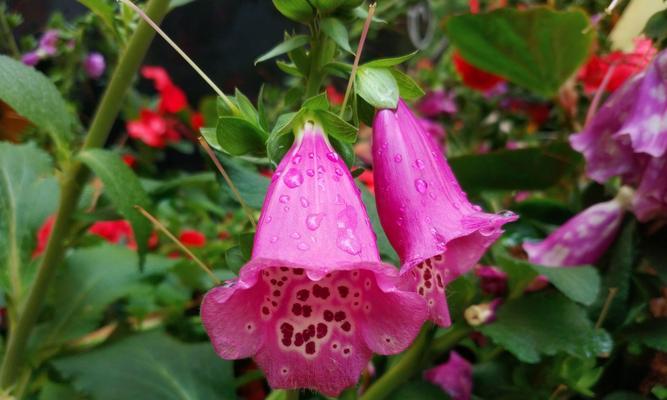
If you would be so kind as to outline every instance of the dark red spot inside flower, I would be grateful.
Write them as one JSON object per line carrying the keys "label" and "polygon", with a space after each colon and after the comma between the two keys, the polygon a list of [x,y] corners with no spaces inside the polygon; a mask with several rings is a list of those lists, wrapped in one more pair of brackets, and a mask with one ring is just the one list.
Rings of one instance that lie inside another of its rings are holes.
{"label": "dark red spot inside flower", "polygon": [[349,292],[349,288],[345,286],[338,286],[338,290],[339,294],[342,298],[346,298],[348,296]]}
{"label": "dark red spot inside flower", "polygon": [[350,349],[348,348],[344,349],[343,352],[344,354],[348,354],[350,353]]}
{"label": "dark red spot inside flower", "polygon": [[430,270],[426,270],[423,275],[425,280],[427,280],[427,281],[431,279],[432,278],[432,274]]}
{"label": "dark red spot inside flower", "polygon": [[275,279],[271,279],[270,282],[273,286],[274,285],[277,283],[277,280]]}
{"label": "dark red spot inside flower", "polygon": [[288,268],[286,267],[280,267],[280,270],[284,272],[288,271]]}
{"label": "dark red spot inside flower", "polygon": [[277,285],[278,287],[282,287],[284,283],[285,282],[279,281],[278,280]]}
{"label": "dark red spot inside flower", "polygon": [[385,338],[385,340],[387,343],[391,343],[391,339],[389,338]]}
{"label": "dark red spot inside flower", "polygon": [[344,311],[339,311],[337,312],[336,312],[334,317],[336,322],[338,322],[342,321],[346,319],[346,315]]}
{"label": "dark red spot inside flower", "polygon": [[327,325],[323,323],[318,323],[317,325],[316,336],[319,340],[320,339],[327,335],[328,330]]}
{"label": "dark red spot inside flower", "polygon": [[360,294],[359,292],[355,292],[354,295],[355,298],[357,298],[361,295]]}
{"label": "dark red spot inside flower", "polygon": [[308,342],[306,345],[305,349],[307,354],[311,354],[311,355],[315,353],[315,343],[313,342]]}
{"label": "dark red spot inside flower", "polygon": [[297,299],[301,301],[306,301],[309,297],[310,292],[306,289],[301,289],[303,290],[299,290],[296,295]]}
{"label": "dark red spot inside flower", "polygon": [[280,328],[281,332],[293,332],[294,329],[292,325],[288,323],[285,322],[281,324]]}
{"label": "dark red spot inside flower", "polygon": [[424,296],[424,288],[422,287],[420,287],[418,291],[421,296]]}
{"label": "dark red spot inside flower", "polygon": [[330,273],[329,273],[325,275],[327,276],[325,277],[329,278],[333,275]]}
{"label": "dark red spot inside flower", "polygon": [[289,279],[287,277],[283,276],[282,278],[281,276],[281,281],[285,282]]}
{"label": "dark red spot inside flower", "polygon": [[291,339],[287,338],[283,338],[281,341],[284,346],[289,347],[292,343]]}
{"label": "dark red spot inside flower", "polygon": [[425,266],[423,265],[425,264],[421,263],[416,266],[420,269],[421,269]]}
{"label": "dark red spot inside flower", "polygon": [[345,332],[349,332],[351,329],[351,325],[349,321],[345,321],[341,326],[341,330],[342,328]]}
{"label": "dark red spot inside flower", "polygon": [[313,287],[313,295],[317,298],[326,299],[330,296],[330,292],[328,287],[323,287],[317,284],[316,283]]}
{"label": "dark red spot inside flower", "polygon": [[302,268],[296,268],[292,270],[295,275],[302,275],[304,273],[304,269]]}
{"label": "dark red spot inside flower", "polygon": [[304,329],[302,332],[303,341],[306,342],[308,342],[313,335],[311,335],[308,329]]}
{"label": "dark red spot inside flower", "polygon": [[301,347],[299,346],[303,345],[304,341],[303,337],[301,333],[297,333],[295,336],[294,345],[297,347]]}
{"label": "dark red spot inside flower", "polygon": [[297,316],[298,316],[302,314],[302,308],[301,304],[297,303],[295,303],[292,307],[292,313]]}
{"label": "dark red spot inside flower", "polygon": [[307,305],[302,306],[303,316],[307,318],[311,316],[312,310],[311,306]]}
{"label": "dark red spot inside flower", "polygon": [[427,288],[431,288],[432,286],[432,285],[431,281],[426,281],[425,280],[424,285]]}
{"label": "dark red spot inside flower", "polygon": [[276,301],[272,301],[271,304],[275,307],[279,306],[278,305],[278,303]]}
{"label": "dark red spot inside flower", "polygon": [[441,261],[443,258],[444,257],[440,254],[438,255],[437,255],[433,258],[437,261]]}
{"label": "dark red spot inside flower", "polygon": [[323,314],[325,321],[329,322],[333,321],[334,317],[334,316],[333,312],[329,310],[325,310]]}
{"label": "dark red spot inside flower", "polygon": [[358,306],[359,304],[358,300],[357,302],[356,300],[353,304],[354,306]]}
{"label": "dark red spot inside flower", "polygon": [[273,296],[277,297],[280,296],[281,293],[280,290],[276,290],[273,292]]}
{"label": "dark red spot inside flower", "polygon": [[268,308],[269,307],[264,306],[263,308],[262,306],[262,312],[264,315],[268,315],[270,312]]}
{"label": "dark red spot inside flower", "polygon": [[444,287],[443,281],[442,278],[440,274],[438,274],[437,277],[437,285],[442,288]]}

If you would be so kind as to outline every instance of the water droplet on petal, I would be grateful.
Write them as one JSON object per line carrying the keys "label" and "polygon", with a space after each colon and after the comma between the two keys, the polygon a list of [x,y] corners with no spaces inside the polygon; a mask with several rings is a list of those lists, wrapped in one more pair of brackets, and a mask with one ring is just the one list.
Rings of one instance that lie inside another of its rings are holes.
{"label": "water droplet on petal", "polygon": [[425,163],[421,159],[417,159],[414,164],[417,169],[423,170],[425,167]]}
{"label": "water droplet on petal", "polygon": [[268,224],[272,221],[272,217],[271,216],[267,216],[264,220],[265,225],[266,224]]}
{"label": "water droplet on petal", "polygon": [[302,206],[302,207],[307,208],[309,206],[309,202],[304,196],[300,197],[300,202]]}
{"label": "water droplet on petal", "polygon": [[402,160],[402,156],[399,154],[395,154],[394,156],[394,160],[396,163],[400,163]]}
{"label": "water droplet on petal", "polygon": [[318,174],[322,174],[326,172],[326,171],[322,165],[319,165],[317,169],[318,173]]}
{"label": "water droplet on petal", "polygon": [[473,210],[480,212],[478,211],[482,211],[482,207],[478,205],[474,205],[472,206]]}
{"label": "water droplet on petal", "polygon": [[278,241],[278,237],[277,236],[273,236],[272,238],[271,236],[270,242],[272,243],[276,243]]}
{"label": "water droplet on petal", "polygon": [[283,179],[286,185],[290,188],[294,188],[300,186],[303,182],[304,178],[299,170],[295,168],[292,168],[288,170]]}
{"label": "water droplet on petal", "polygon": [[300,155],[296,155],[293,159],[292,162],[294,165],[298,165],[301,162],[302,158]]}
{"label": "water droplet on petal", "polygon": [[315,173],[313,169],[307,169],[306,172],[307,175],[311,177],[312,177],[316,174]]}
{"label": "water droplet on petal", "polygon": [[481,228],[479,231],[479,232],[482,236],[486,236],[486,237],[494,235],[499,230],[497,227],[493,226],[486,226],[488,227]]}
{"label": "water droplet on petal", "polygon": [[327,155],[327,157],[330,161],[335,162],[337,162],[339,159],[339,157],[337,153],[335,152],[329,152]]}
{"label": "water droplet on petal", "polygon": [[298,249],[304,251],[308,250],[310,248],[308,244],[304,242],[302,242],[297,245],[297,247]]}
{"label": "water droplet on petal", "polygon": [[288,195],[281,195],[279,198],[279,202],[283,204],[285,204],[289,202],[290,198],[290,196]]}
{"label": "water droplet on petal", "polygon": [[435,200],[437,196],[436,195],[434,192],[429,192],[429,197],[430,197]]}
{"label": "water droplet on petal", "polygon": [[294,238],[292,239],[297,239],[301,238],[301,236],[298,232],[294,232],[290,234],[290,237]]}
{"label": "water droplet on petal", "polygon": [[336,167],[335,172],[338,176],[342,176],[343,175],[343,171],[339,168],[337,168]]}
{"label": "water droplet on petal", "polygon": [[314,158],[314,153],[312,152],[311,151],[308,155],[309,158],[312,159]]}
{"label": "water droplet on petal", "polygon": [[349,228],[341,234],[339,233],[337,240],[337,247],[351,255],[356,255],[361,253],[361,246],[353,232]]}
{"label": "water droplet on petal", "polygon": [[316,213],[314,214],[309,214],[306,218],[306,225],[308,229],[313,231],[318,229],[325,215],[324,213]]}
{"label": "water droplet on petal", "polygon": [[428,186],[427,182],[420,178],[419,178],[414,181],[414,182],[416,190],[420,193],[424,194],[426,191],[428,187]]}
{"label": "water droplet on petal", "polygon": [[508,218],[515,217],[516,215],[514,212],[506,210],[496,213],[498,215],[504,218]]}

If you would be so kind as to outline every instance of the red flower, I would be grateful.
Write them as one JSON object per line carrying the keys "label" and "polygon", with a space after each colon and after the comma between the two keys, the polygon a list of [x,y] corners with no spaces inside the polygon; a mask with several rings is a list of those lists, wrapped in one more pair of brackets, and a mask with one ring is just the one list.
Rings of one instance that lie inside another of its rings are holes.
{"label": "red flower", "polygon": [[326,86],[326,91],[329,102],[334,105],[341,105],[343,102],[344,98],[344,94],[340,93],[336,88],[336,87],[330,84]]}
{"label": "red flower", "polygon": [[174,128],[175,122],[165,118],[160,114],[148,109],[142,109],[138,120],[131,121],[127,123],[127,129],[129,136],[142,141],[149,146],[158,148],[162,148],[169,142],[175,142],[179,140],[180,136],[177,130]]}
{"label": "red flower", "polygon": [[55,221],[55,215],[52,215],[47,218],[37,232],[37,244],[33,252],[32,257],[35,258],[42,254],[46,248],[48,241],[50,235]]}
{"label": "red flower", "polygon": [[122,160],[128,167],[133,168],[135,167],[137,160],[133,155],[128,154],[125,154],[122,156]]}
{"label": "red flower", "polygon": [[595,93],[599,88],[608,72],[613,65],[614,68],[606,88],[607,92],[613,92],[625,83],[630,77],[643,70],[648,64],[657,51],[653,46],[651,40],[643,38],[637,38],[635,41],[635,47],[633,51],[629,53],[625,53],[621,51],[614,51],[605,55],[592,55],[585,66],[581,69],[578,75],[578,79],[583,83],[584,91],[589,94]]}
{"label": "red flower", "polygon": [[190,119],[190,123],[192,128],[196,131],[197,131],[202,127],[204,126],[205,122],[204,118],[202,114],[198,112],[195,112],[191,114]]}
{"label": "red flower", "polygon": [[178,112],[187,107],[187,99],[183,90],[174,84],[171,80],[168,74],[164,68],[155,66],[146,66],[141,69],[141,74],[146,78],[154,81],[154,85],[160,96],[159,110],[163,112],[174,113]]}
{"label": "red flower", "polygon": [[179,240],[185,245],[189,247],[203,247],[206,243],[206,238],[204,234],[196,230],[188,229],[181,232],[179,236]]}
{"label": "red flower", "polygon": [[471,88],[484,92],[493,89],[495,86],[504,81],[504,79],[498,76],[482,70],[470,64],[456,51],[454,53],[452,58],[455,68],[461,77],[465,85]]}
{"label": "red flower", "polygon": [[[111,243],[118,244],[126,244],[128,248],[136,250],[137,246],[132,228],[129,222],[125,220],[112,220],[110,221],[99,221],[93,224],[89,229],[89,233],[99,236]],[[153,232],[149,238],[148,245],[151,249],[156,246],[158,241],[157,235]]]}
{"label": "red flower", "polygon": [[358,177],[359,181],[363,183],[368,189],[372,194],[375,194],[374,187],[374,179],[372,171],[365,169]]}

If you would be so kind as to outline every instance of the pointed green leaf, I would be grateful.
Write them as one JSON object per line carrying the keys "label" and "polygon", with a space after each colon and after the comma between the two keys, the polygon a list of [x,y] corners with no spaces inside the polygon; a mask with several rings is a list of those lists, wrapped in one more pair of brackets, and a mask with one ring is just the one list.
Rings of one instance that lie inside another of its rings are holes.
{"label": "pointed green leaf", "polygon": [[400,64],[410,59],[416,55],[419,51],[417,50],[413,52],[405,55],[395,57],[379,59],[374,60],[367,63],[363,64],[364,67],[385,68],[392,67]]}
{"label": "pointed green leaf", "polygon": [[390,70],[397,83],[399,89],[400,97],[406,100],[415,100],[421,97],[425,94],[421,88],[411,77],[395,68],[393,68]]}
{"label": "pointed green leaf", "polygon": [[264,151],[267,134],[257,126],[240,117],[225,116],[219,117],[216,129],[218,141],[219,145],[228,153],[234,155],[243,155],[251,153],[260,153]]}
{"label": "pointed green leaf", "polygon": [[289,38],[255,60],[255,65],[259,63],[275,57],[289,52],[305,45],[309,42],[309,37],[305,35],[297,35]]}
{"label": "pointed green leaf", "polygon": [[320,27],[324,33],[328,36],[342,49],[349,53],[354,54],[349,44],[349,38],[347,29],[343,23],[337,18],[330,17],[323,19],[320,23]]}
{"label": "pointed green leaf", "polygon": [[328,98],[326,93],[321,93],[318,95],[316,95],[304,101],[303,106],[304,109],[313,110],[329,110],[329,105]]}
{"label": "pointed green leaf", "polygon": [[315,10],[312,8],[307,0],[273,0],[273,4],[278,10],[281,13],[288,18],[298,22],[306,23],[313,18]]}
{"label": "pointed green leaf", "polygon": [[314,112],[322,126],[326,134],[330,135],[343,142],[348,143],[355,143],[357,136],[357,128],[343,120],[335,114],[324,110],[316,110]]}
{"label": "pointed green leaf", "polygon": [[362,66],[356,72],[355,87],[356,93],[374,107],[379,109],[386,108],[394,109],[397,105],[399,97],[399,89],[396,81],[391,72],[386,68],[377,68]]}

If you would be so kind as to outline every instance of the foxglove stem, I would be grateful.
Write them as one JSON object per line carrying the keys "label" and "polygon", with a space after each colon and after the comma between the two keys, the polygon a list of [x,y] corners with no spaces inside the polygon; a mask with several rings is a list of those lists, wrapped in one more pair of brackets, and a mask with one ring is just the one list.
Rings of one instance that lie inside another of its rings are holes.
{"label": "foxglove stem", "polygon": [[7,18],[7,6],[3,5],[0,9],[0,38],[2,38],[8,50],[15,59],[20,59],[21,55],[15,40],[8,23]]}
{"label": "foxglove stem", "polygon": [[[16,326],[12,328],[0,370],[0,389],[7,390],[16,384],[17,377],[23,364],[23,356],[26,352],[26,346],[57,265],[61,261],[65,248],[65,241],[69,233],[72,221],[72,216],[76,209],[83,185],[87,177],[87,171],[79,161],[74,161],[68,166],[61,183],[61,192],[56,219],[43,257],[29,294],[19,315]],[[153,31],[146,23],[140,23],[131,38],[126,49],[120,58],[109,84],[100,102],[82,149],[98,148],[104,144],[121,107],[123,98],[129,87],[154,35]],[[161,21],[168,11],[169,0],[149,0],[146,13],[154,20]]]}
{"label": "foxglove stem", "polygon": [[410,379],[414,374],[420,370],[430,346],[435,332],[434,325],[427,323],[408,350],[402,355],[400,360],[394,365],[363,394],[359,399],[362,400],[380,400],[385,398],[396,390],[401,385]]}

